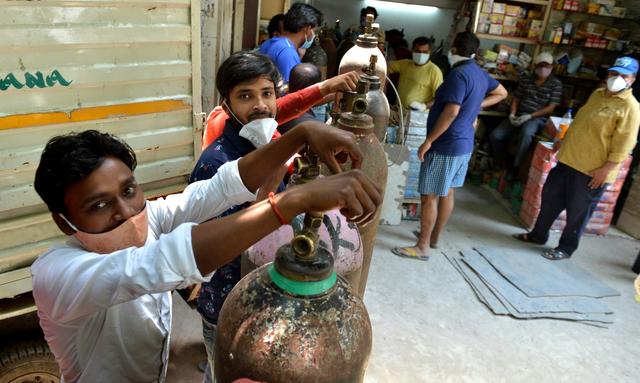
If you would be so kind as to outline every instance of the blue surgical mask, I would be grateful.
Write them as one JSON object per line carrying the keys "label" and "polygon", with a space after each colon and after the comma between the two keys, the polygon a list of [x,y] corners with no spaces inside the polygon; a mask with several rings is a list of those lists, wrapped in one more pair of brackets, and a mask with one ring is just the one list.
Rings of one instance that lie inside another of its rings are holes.
{"label": "blue surgical mask", "polygon": [[306,40],[306,35],[305,37],[305,41],[302,45],[301,48],[304,49],[309,49],[312,45],[315,38],[315,34],[312,30],[312,35],[310,39],[308,40]]}

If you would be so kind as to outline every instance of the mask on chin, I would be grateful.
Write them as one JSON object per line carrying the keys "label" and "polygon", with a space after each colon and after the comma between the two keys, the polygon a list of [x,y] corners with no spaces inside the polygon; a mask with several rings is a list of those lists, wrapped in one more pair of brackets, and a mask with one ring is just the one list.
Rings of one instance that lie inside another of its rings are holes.
{"label": "mask on chin", "polygon": [[313,43],[313,42],[315,38],[315,34],[312,30],[312,35],[310,39],[311,40],[307,40],[305,34],[305,41],[301,46],[300,48],[305,49],[309,49]]}
{"label": "mask on chin", "polygon": [[148,225],[147,208],[146,204],[144,209],[136,215],[131,217],[115,228],[106,232],[95,234],[81,231],[66,218],[63,214],[59,214],[66,222],[76,232],[73,234],[87,251],[94,252],[100,254],[108,254],[113,252],[131,247],[142,247],[146,242],[148,235]]}
{"label": "mask on chin", "polygon": [[275,132],[278,125],[277,121],[273,118],[260,118],[252,121],[244,125],[241,129],[239,133],[240,136],[247,139],[257,148],[265,145],[270,142]]}
{"label": "mask on chin", "polygon": [[452,66],[462,61],[473,59],[475,58],[475,54],[472,54],[471,57],[459,56],[461,55],[454,54],[450,51],[449,50],[447,57],[450,65]]}

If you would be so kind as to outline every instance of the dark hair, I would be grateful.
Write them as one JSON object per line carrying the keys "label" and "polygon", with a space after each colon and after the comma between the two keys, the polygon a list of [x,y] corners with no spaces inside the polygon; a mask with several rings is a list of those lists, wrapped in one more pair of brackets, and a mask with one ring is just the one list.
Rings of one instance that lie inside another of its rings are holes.
{"label": "dark hair", "polygon": [[471,32],[461,32],[456,35],[453,43],[453,47],[456,48],[456,54],[462,56],[469,57],[477,52],[479,45],[479,40],[476,35]]}
{"label": "dark hair", "polygon": [[320,70],[314,65],[310,63],[302,63],[293,67],[290,72],[289,87],[289,92],[294,92],[300,90],[317,83],[321,81],[322,75]]}
{"label": "dark hair", "polygon": [[217,73],[216,82],[216,88],[223,98],[228,100],[231,90],[237,85],[263,77],[270,79],[274,84],[274,88],[277,87],[281,80],[281,76],[272,60],[267,56],[256,52],[248,51],[240,51],[233,54],[222,63]]}
{"label": "dark hair", "polygon": [[280,23],[283,23],[285,16],[284,14],[277,14],[271,18],[267,27],[269,38],[273,37],[275,33],[280,31]]}
{"label": "dark hair", "polygon": [[432,46],[432,42],[429,38],[422,36],[421,36],[414,39],[412,45],[412,49],[413,49],[420,45],[429,45],[430,49]]}
{"label": "dark hair", "polygon": [[40,162],[35,174],[34,188],[39,195],[46,204],[51,212],[58,213],[66,212],[64,201],[65,191],[68,186],[80,181],[91,174],[94,170],[101,166],[106,157],[114,157],[122,161],[127,167],[133,171],[137,165],[136,155],[131,147],[119,138],[113,135],[93,130],[88,130],[78,133],[74,132],[54,137],[48,141],[41,155]]}
{"label": "dark hair", "polygon": [[373,14],[375,20],[378,16],[378,13],[375,7],[371,6],[368,6],[361,9],[360,17],[366,17],[367,14]]}
{"label": "dark hair", "polygon": [[284,30],[292,33],[296,33],[308,26],[314,28],[322,24],[322,13],[314,7],[310,5],[302,3],[294,3],[285,15],[284,22]]}

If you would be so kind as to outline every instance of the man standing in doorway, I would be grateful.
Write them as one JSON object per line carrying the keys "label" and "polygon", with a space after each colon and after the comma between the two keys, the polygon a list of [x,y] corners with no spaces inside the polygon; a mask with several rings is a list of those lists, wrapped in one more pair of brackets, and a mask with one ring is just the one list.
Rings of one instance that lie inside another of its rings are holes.
{"label": "man standing in doorway", "polygon": [[432,42],[427,37],[418,37],[413,41],[412,56],[412,60],[407,59],[403,60],[391,61],[389,65],[389,74],[398,73],[400,76],[398,90],[403,107],[407,108],[411,107],[417,110],[423,111],[432,106],[435,97],[436,91],[443,81],[443,76],[441,70],[429,60],[431,51]]}
{"label": "man standing in doorway", "polygon": [[317,30],[322,22],[322,13],[311,5],[300,3],[294,3],[285,15],[283,27],[284,31],[282,35],[278,37],[274,37],[264,42],[260,47],[259,52],[268,55],[273,60],[283,78],[285,84],[289,83],[289,75],[292,68],[301,63],[300,55],[298,49],[308,49],[312,44],[317,34]]}
{"label": "man standing in doorway", "polygon": [[463,32],[456,35],[449,57],[452,69],[436,93],[435,101],[427,122],[427,138],[418,151],[418,157],[422,162],[420,171],[419,190],[421,197],[421,228],[418,241],[413,247],[395,247],[392,252],[398,256],[422,260],[429,260],[429,248],[436,248],[439,237],[454,207],[454,189],[463,185],[474,142],[474,123],[481,108],[496,104],[507,96],[505,88],[478,66],[473,59],[479,45],[479,39],[471,32]]}
{"label": "man standing in doorway", "polygon": [[638,61],[630,57],[623,57],[617,59],[608,72],[607,87],[595,90],[586,103],[578,112],[557,154],[558,164],[551,170],[543,188],[541,210],[532,232],[513,235],[516,239],[537,244],[544,244],[548,241],[550,227],[562,211],[566,210],[566,224],[557,247],[543,251],[542,256],[551,260],[568,259],[578,247],[579,241],[590,218],[608,183],[614,182],[621,164],[629,155],[636,143],[640,121],[640,107],[632,93],[631,86],[635,81],[638,68]]}

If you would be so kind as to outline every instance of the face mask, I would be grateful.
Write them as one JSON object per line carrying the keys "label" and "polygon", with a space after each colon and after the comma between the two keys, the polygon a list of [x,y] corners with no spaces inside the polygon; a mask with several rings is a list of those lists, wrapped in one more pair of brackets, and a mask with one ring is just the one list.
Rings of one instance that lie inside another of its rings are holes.
{"label": "face mask", "polygon": [[427,63],[429,59],[430,55],[426,53],[422,53],[414,52],[413,55],[413,60],[415,64],[419,65],[423,65]]}
{"label": "face mask", "polygon": [[142,247],[146,242],[148,234],[148,228],[147,211],[146,207],[138,214],[129,218],[117,227],[109,231],[96,234],[88,233],[81,231],[67,219],[64,215],[60,215],[72,229],[77,231],[73,234],[87,251],[93,252],[101,254],[106,254],[131,247]]}
{"label": "face mask", "polygon": [[535,73],[541,78],[546,78],[551,74],[552,68],[542,67],[535,69]]}
{"label": "face mask", "polygon": [[244,125],[240,130],[239,135],[247,139],[257,148],[265,145],[271,141],[272,137],[275,132],[278,125],[277,121],[273,118],[260,118],[252,121]]}
{"label": "face mask", "polygon": [[616,77],[612,77],[608,78],[607,83],[607,87],[609,91],[613,93],[617,93],[625,89],[629,86],[625,79],[620,76],[614,76]]}
{"label": "face mask", "polygon": [[305,37],[305,41],[302,45],[301,48],[304,49],[309,49],[313,43],[313,42],[315,38],[315,34],[312,30],[312,35],[310,40],[306,40],[306,34]]}
{"label": "face mask", "polygon": [[459,62],[471,59],[475,58],[475,54],[472,54],[471,57],[466,57],[455,54],[454,54],[450,51],[449,50],[447,57],[450,65],[452,66]]}

